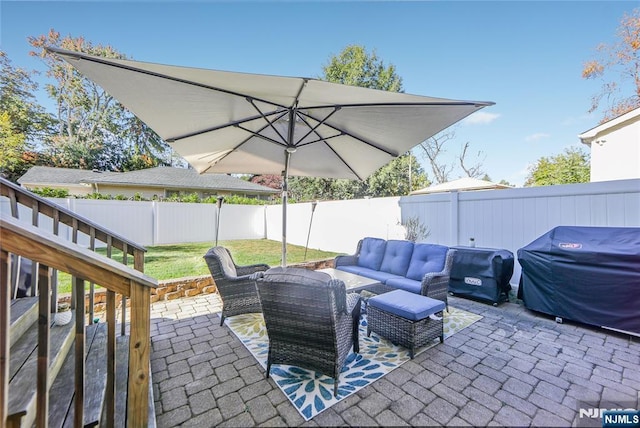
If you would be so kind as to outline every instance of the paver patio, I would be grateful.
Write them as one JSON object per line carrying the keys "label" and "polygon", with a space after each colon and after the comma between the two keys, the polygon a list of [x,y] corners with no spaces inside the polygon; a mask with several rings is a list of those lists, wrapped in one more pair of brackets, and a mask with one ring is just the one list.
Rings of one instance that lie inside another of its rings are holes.
{"label": "paver patio", "polygon": [[601,399],[637,407],[640,397],[640,338],[565,322],[559,325],[550,317],[534,313],[515,303],[505,303],[497,307],[451,296],[450,305],[484,316],[481,320],[401,366],[383,378],[345,399],[306,422],[271,379],[266,379],[263,369],[229,329],[219,325],[220,300],[215,293],[153,304],[151,326],[152,344],[151,365],[158,427],[197,426],[454,426],[574,426],[582,403]]}

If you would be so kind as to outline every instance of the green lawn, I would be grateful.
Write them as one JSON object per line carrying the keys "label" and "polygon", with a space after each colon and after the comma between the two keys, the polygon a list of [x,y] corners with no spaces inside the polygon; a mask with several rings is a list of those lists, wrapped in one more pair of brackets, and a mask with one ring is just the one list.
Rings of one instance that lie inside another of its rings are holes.
{"label": "green lawn", "polygon": [[[145,274],[159,280],[170,279],[209,274],[209,271],[204,261],[203,256],[214,244],[210,242],[168,245],[148,246],[145,255]],[[281,262],[282,243],[275,241],[262,239],[260,240],[247,240],[219,241],[218,245],[223,246],[229,249],[236,264],[245,265],[260,263],[265,263],[271,266],[278,266]],[[305,250],[304,246],[287,245],[287,264],[303,262]],[[306,261],[326,259],[335,257],[336,253],[308,249]],[[71,291],[70,275],[59,273],[59,293],[67,293]],[[112,259],[122,260],[121,254],[114,253]],[[98,253],[105,254],[104,250],[98,249]],[[132,264],[132,258],[128,259]]]}

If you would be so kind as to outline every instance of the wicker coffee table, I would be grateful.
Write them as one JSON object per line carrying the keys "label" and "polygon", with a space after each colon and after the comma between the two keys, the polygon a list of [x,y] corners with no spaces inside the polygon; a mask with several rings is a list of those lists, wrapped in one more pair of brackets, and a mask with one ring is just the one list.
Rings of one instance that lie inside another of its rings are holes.
{"label": "wicker coffee table", "polygon": [[332,278],[341,280],[345,283],[346,291],[349,292],[360,292],[364,290],[375,292],[375,290],[383,285],[380,281],[366,277],[332,268],[326,268],[317,270],[320,272],[324,272],[330,275]]}

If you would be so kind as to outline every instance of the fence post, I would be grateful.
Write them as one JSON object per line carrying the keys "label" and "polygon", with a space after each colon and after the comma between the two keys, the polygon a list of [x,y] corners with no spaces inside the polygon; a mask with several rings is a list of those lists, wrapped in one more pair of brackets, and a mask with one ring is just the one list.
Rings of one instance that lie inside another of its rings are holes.
{"label": "fence post", "polygon": [[158,207],[157,201],[152,201],[151,214],[152,239],[152,241],[151,245],[155,245],[158,241],[158,239],[157,235],[159,230],[157,222],[158,221],[158,217],[157,213]]}
{"label": "fence post", "polygon": [[450,204],[451,224],[450,237],[449,241],[451,246],[459,245],[459,193],[456,189],[450,192]]}

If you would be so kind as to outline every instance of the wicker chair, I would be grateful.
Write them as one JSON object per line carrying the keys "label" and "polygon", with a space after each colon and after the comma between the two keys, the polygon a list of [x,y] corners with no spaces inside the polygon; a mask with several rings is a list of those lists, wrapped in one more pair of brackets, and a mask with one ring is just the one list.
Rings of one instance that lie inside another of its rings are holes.
{"label": "wicker chair", "polygon": [[204,257],[212,276],[223,303],[220,325],[223,325],[225,317],[248,313],[252,313],[261,312],[261,304],[255,286],[255,281],[250,275],[260,271],[266,271],[270,267],[265,264],[259,264],[244,266],[239,266],[235,264],[228,249],[218,246],[212,248],[206,253]]}
{"label": "wicker chair", "polygon": [[360,312],[360,296],[355,293],[346,294],[344,281],[332,279],[328,274],[304,269],[278,267],[255,275],[269,341],[269,349],[266,373],[268,379],[272,364],[284,364],[296,366],[319,372],[334,378],[334,396],[338,395],[339,374],[353,346],[355,353],[359,352],[358,335]]}

